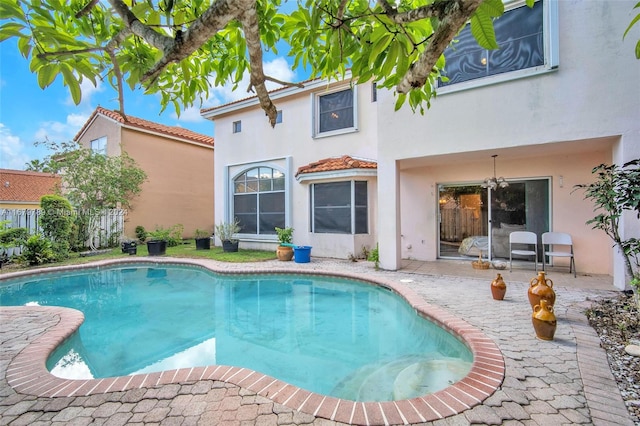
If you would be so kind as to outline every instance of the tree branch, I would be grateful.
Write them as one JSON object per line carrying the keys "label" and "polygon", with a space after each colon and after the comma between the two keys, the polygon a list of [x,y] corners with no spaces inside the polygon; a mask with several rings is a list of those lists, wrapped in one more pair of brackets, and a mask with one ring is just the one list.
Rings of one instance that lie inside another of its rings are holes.
{"label": "tree branch", "polygon": [[431,41],[415,63],[412,64],[396,88],[399,93],[408,93],[411,89],[421,87],[425,85],[430,74],[441,54],[466,22],[479,6],[482,0],[444,0],[437,3],[440,4],[446,3],[445,9],[442,12],[444,17],[435,31]]}
{"label": "tree branch", "polygon": [[258,22],[258,18],[255,1],[251,7],[245,10],[240,17],[240,21],[243,27],[248,53],[249,51],[250,73],[250,77],[251,85],[255,88],[258,99],[262,108],[265,112],[269,119],[271,126],[275,128],[277,113],[277,109],[271,100],[267,89],[265,83],[266,78],[264,73],[262,55],[262,47],[260,39],[260,32]]}
{"label": "tree branch", "polygon": [[99,0],[92,0],[84,6],[81,10],[77,12],[75,16],[76,18],[80,18],[88,14],[93,7],[98,4]]}
{"label": "tree branch", "polygon": [[[163,51],[164,55],[154,66],[154,67],[142,76],[141,81],[154,81],[165,68],[171,63],[180,61],[189,56],[220,31],[231,21],[238,18],[242,13],[252,7],[255,9],[255,0],[216,0],[201,16],[197,18],[187,30],[182,33],[179,40],[168,37],[165,45],[159,48]],[[136,33],[142,37],[146,40],[144,35]],[[108,0],[111,1],[122,1],[120,0]]]}

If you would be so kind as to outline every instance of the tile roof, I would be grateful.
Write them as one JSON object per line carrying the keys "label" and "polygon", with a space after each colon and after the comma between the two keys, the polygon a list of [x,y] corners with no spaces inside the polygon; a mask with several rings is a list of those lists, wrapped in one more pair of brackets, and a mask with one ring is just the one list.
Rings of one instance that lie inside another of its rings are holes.
{"label": "tile roof", "polygon": [[41,197],[44,195],[55,193],[56,186],[61,182],[60,176],[54,174],[28,171],[5,169],[0,169],[0,201],[23,202],[39,202]]}
{"label": "tile roof", "polygon": [[311,173],[335,171],[353,169],[377,169],[377,162],[371,160],[357,159],[347,155],[343,155],[342,157],[336,157],[323,159],[298,168],[296,175]]}
{"label": "tile roof", "polygon": [[138,129],[142,131],[158,133],[163,134],[169,137],[181,139],[196,143],[214,146],[214,138],[203,134],[197,133],[187,129],[177,126],[169,126],[138,118],[127,114],[126,118],[118,112],[101,107],[97,107],[85,124],[75,136],[74,140],[78,140],[93,121],[98,114],[115,121],[125,127]]}

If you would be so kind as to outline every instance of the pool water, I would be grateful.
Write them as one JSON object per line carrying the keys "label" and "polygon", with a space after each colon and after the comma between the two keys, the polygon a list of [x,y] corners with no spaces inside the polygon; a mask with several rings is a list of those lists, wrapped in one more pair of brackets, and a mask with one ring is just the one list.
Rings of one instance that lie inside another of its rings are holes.
{"label": "pool water", "polygon": [[221,275],[199,268],[182,266],[140,267],[103,268],[6,281],[0,285],[0,305],[50,305],[71,307],[84,312],[85,321],[77,332],[53,353],[47,367],[57,376],[68,378],[101,378],[217,364],[245,367],[317,393],[358,401],[381,401],[405,399],[428,394],[444,388],[465,376],[471,368],[472,356],[468,348],[452,335],[417,314],[402,298],[379,286],[333,277],[301,275]]}

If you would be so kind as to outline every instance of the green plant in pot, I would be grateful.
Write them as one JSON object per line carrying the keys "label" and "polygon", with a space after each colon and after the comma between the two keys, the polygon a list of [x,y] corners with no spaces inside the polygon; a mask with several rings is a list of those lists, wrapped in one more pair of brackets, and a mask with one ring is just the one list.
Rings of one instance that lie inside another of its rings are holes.
{"label": "green plant in pot", "polygon": [[211,234],[208,232],[201,229],[197,229],[194,231],[194,235],[196,246],[196,250],[209,250],[211,241]]}
{"label": "green plant in pot", "polygon": [[292,240],[293,232],[293,228],[289,227],[282,228],[274,227],[278,237],[279,245],[276,251],[277,258],[282,261],[291,261],[294,255]]}
{"label": "green plant in pot", "polygon": [[239,240],[233,236],[238,233],[239,233],[241,229],[237,217],[231,222],[222,222],[215,226],[215,233],[222,243],[223,251],[228,252],[237,252],[238,248]]}
{"label": "green plant in pot", "polygon": [[170,237],[170,230],[157,226],[155,230],[147,233],[147,240],[146,242],[148,250],[150,256],[164,255],[166,252],[167,243]]}

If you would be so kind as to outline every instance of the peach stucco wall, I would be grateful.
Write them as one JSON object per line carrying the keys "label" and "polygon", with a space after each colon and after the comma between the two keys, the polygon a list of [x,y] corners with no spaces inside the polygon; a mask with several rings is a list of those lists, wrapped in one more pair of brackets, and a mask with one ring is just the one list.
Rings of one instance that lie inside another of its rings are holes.
{"label": "peach stucco wall", "polygon": [[214,219],[214,176],[213,169],[214,153],[213,149],[192,144],[160,139],[155,136],[128,129],[123,129],[122,138],[122,147],[139,165],[147,174],[147,181],[143,184],[141,194],[132,202],[132,209],[125,219],[125,232],[132,235],[136,225],[143,225],[149,231],[157,226],[168,227],[178,224],[184,225],[184,237],[193,236],[193,231],[198,228],[213,233]]}
{"label": "peach stucco wall", "polygon": [[[593,205],[583,197],[583,192],[574,188],[576,184],[588,183],[593,180],[590,171],[597,164],[612,162],[610,150],[592,150],[569,155],[537,156],[522,158],[498,158],[498,174],[509,179],[518,179],[534,177],[551,179],[550,230],[571,233],[575,247],[575,257],[577,270],[581,273],[610,273],[612,266],[611,242],[604,232],[592,229],[585,222],[593,217]],[[455,156],[451,156],[445,165],[433,165],[406,169],[401,171],[401,241],[402,257],[426,260],[437,258],[438,232],[438,184],[462,183],[479,184],[483,178],[492,174],[491,158],[487,157],[475,162],[457,162]],[[553,259],[556,265],[565,265],[564,259]]]}
{"label": "peach stucco wall", "polygon": [[154,230],[156,226],[169,227],[181,223],[184,227],[184,238],[192,236],[195,229],[202,229],[212,233],[214,224],[214,174],[213,170],[214,152],[213,148],[199,145],[122,127],[118,124],[101,116],[97,116],[95,121],[89,126],[79,141],[85,147],[90,147],[90,141],[103,136],[107,136],[107,155],[118,155],[123,151],[127,152],[147,174],[147,181],[143,184],[141,193],[133,200],[132,205],[125,216],[125,235],[135,237],[135,227],[142,224],[148,232]]}

